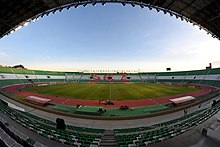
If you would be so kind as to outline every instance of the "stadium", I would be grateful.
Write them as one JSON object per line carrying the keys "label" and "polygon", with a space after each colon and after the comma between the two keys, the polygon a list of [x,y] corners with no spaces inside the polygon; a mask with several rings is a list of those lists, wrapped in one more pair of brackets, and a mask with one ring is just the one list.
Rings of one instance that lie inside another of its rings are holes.
{"label": "stadium", "polygon": [[[94,147],[110,147],[163,146],[208,146],[217,147],[220,143],[219,133],[220,111],[220,68],[213,68],[211,63],[205,69],[193,70],[172,71],[169,67],[163,72],[153,72],[134,70],[91,70],[71,71],[65,72],[61,70],[56,71],[32,69],[26,68],[22,65],[12,66],[0,66],[0,146],[7,147],[53,147],[83,146]],[[28,23],[47,16],[52,13],[60,12],[66,9],[84,7],[91,4],[93,6],[100,4],[104,6],[109,3],[116,3],[123,6],[130,5],[133,7],[138,6],[142,9],[147,8],[150,10],[154,9],[158,12],[162,12],[198,26],[219,41],[220,37],[220,19],[219,15],[220,7],[220,2],[217,0],[196,2],[181,0],[170,0],[162,1],[158,0],[140,1],[62,1],[58,0],[52,1],[25,1],[2,1],[0,7],[0,33],[2,39],[8,35],[10,36]]]}

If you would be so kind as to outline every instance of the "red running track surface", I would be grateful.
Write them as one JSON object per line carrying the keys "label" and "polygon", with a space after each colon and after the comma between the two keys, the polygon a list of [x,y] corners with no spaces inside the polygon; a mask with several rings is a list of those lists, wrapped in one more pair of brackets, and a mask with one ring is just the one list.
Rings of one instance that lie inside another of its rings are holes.
{"label": "red running track surface", "polygon": [[43,95],[31,92],[20,90],[17,88],[23,85],[33,85],[31,84],[21,84],[19,85],[15,85],[4,87],[3,89],[20,95],[25,97],[30,96],[36,96],[44,98],[47,98],[53,100],[50,102],[57,104],[63,104],[67,105],[74,106],[78,104],[85,106],[101,106],[107,108],[118,108],[123,105],[128,105],[126,106],[133,107],[146,106],[162,104],[166,104],[170,102],[169,99],[176,98],[184,96],[193,96],[195,97],[203,95],[213,91],[214,90],[218,89],[210,86],[198,85],[202,87],[202,89],[200,90],[192,92],[176,95],[163,97],[157,98],[150,98],[138,100],[110,100],[115,104],[113,105],[107,105],[101,104],[100,105],[99,100],[90,100],[74,99],[66,98],[62,97],[52,96]]}

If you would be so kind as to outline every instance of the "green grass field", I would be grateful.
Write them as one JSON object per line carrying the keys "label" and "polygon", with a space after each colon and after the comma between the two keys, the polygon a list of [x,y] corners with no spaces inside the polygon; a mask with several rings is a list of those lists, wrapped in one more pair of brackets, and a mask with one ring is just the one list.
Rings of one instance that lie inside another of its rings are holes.
{"label": "green grass field", "polygon": [[[67,83],[69,84],[64,84],[52,85],[44,87],[39,87],[25,88],[24,90],[41,94],[47,95],[51,95],[55,96],[72,98],[77,99],[84,99],[95,100],[102,99],[123,100],[135,100],[140,99],[153,98],[167,96],[185,93],[194,91],[199,90],[195,88],[191,88],[180,86],[173,86],[157,84],[87,84]],[[111,95],[110,93],[111,90]]]}

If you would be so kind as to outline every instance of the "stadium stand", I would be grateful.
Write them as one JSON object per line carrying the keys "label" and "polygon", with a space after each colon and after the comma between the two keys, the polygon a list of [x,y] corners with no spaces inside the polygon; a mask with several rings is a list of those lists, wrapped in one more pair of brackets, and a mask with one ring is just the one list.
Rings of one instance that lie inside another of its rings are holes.
{"label": "stadium stand", "polygon": [[[101,138],[104,132],[104,129],[99,129],[85,128],[74,126],[66,125],[66,130],[62,130],[56,129],[56,123],[53,122],[46,119],[41,118],[32,114],[26,112],[22,112],[11,108],[0,103],[0,111],[6,114],[12,119],[24,127],[40,135],[48,138],[49,139],[70,145],[75,145],[88,146],[91,144],[97,145],[100,144]],[[29,138],[24,138],[27,139]]]}
{"label": "stadium stand", "polygon": [[19,131],[15,128],[13,126],[9,125],[9,123],[1,117],[0,118],[0,145],[3,147],[21,147],[25,146],[30,147],[45,147],[44,145],[30,138],[26,135],[23,133]]}
{"label": "stadium stand", "polygon": [[43,82],[64,82],[65,78],[65,73],[61,72],[56,72],[32,70],[23,69],[19,69],[7,67],[0,67],[0,87],[6,86],[9,85],[26,83]]}
{"label": "stadium stand", "polygon": [[[89,128],[70,125],[66,125],[66,130],[62,130],[56,129],[56,123],[50,120],[25,112],[13,109],[0,103],[0,111],[5,114],[17,123],[30,130],[34,133],[42,136],[51,140],[59,142],[63,144],[77,146],[102,146],[106,145],[119,146],[144,146],[169,139],[179,135],[191,129],[207,120],[218,112],[220,107],[218,102],[214,107],[206,108],[202,108],[202,109],[176,119],[154,124],[149,126],[145,125],[141,127],[109,130],[94,128]],[[40,82],[55,82],[59,81],[76,82],[90,82],[91,73],[86,73],[74,72],[70,73],[60,72],[52,72],[21,69],[14,69],[7,67],[0,67],[0,87],[16,84]],[[220,67],[215,69],[200,70],[177,72],[144,73],[128,74],[125,76],[128,77],[127,81],[132,82],[168,82],[195,83],[220,87]],[[45,146],[24,134],[23,134],[7,123],[4,119],[0,117],[0,145],[3,146]],[[112,74],[112,78],[117,82],[121,80],[121,74]],[[103,79],[106,74],[102,73],[97,75],[100,77],[100,83],[105,82]]]}
{"label": "stadium stand", "polygon": [[[126,76],[121,74],[117,74],[115,73],[111,76],[114,82],[145,82],[149,83],[156,82],[171,82],[192,83],[217,86],[219,86],[220,84],[220,68],[214,68],[216,69],[196,70],[192,71],[170,72],[148,73],[140,73],[126,74]],[[63,81],[72,82],[90,82],[90,80],[91,74],[89,73],[71,72],[73,73],[67,72],[56,72],[46,71],[32,70],[20,69],[5,67],[0,67],[0,75],[1,85],[14,84],[40,82],[65,82]],[[97,75],[95,75],[100,77],[99,83],[106,82],[105,78],[104,80],[106,74],[102,73],[101,73]],[[123,77],[123,81],[121,81],[122,79]]]}
{"label": "stadium stand", "polygon": [[153,81],[153,80],[157,82],[174,82],[191,83],[202,84],[206,85],[210,85],[219,87],[220,85],[220,68],[216,68],[214,69],[198,70],[190,71],[172,72],[168,72],[150,73],[140,73],[141,78],[146,81]]}
{"label": "stadium stand", "polygon": [[[0,102],[0,111],[8,116],[13,120],[19,124],[35,133],[54,141],[69,145],[84,146],[97,146],[101,145],[110,144],[114,146],[146,146],[149,144],[155,143],[172,138],[181,134],[204,122],[217,113],[220,109],[220,104],[217,103],[211,107],[207,108],[203,108],[192,113],[175,119],[160,123],[149,126],[137,127],[138,128],[117,129],[111,130],[88,128],[67,125],[66,130],[62,130],[56,129],[56,123],[52,121],[42,118],[27,112],[23,112],[9,107]],[[4,146],[4,145],[9,146],[9,144],[13,144],[15,146],[38,146],[42,143],[37,142],[30,138],[26,135],[18,131],[13,127],[8,124],[4,119],[0,117],[0,135],[1,139],[0,143]],[[41,145],[42,147],[45,145]]]}
{"label": "stadium stand", "polygon": [[185,116],[169,121],[157,124],[151,126],[134,128],[124,129],[116,129],[114,130],[117,142],[118,142],[119,146],[146,146],[149,144],[160,142],[164,140],[168,139],[181,134],[187,131],[200,124],[214,115],[219,111],[220,106],[219,105],[214,107],[206,109],[199,110],[195,112]]}
{"label": "stadium stand", "polygon": [[142,80],[140,76],[138,75],[140,74],[128,74],[129,79],[127,78],[130,82],[142,82]]}
{"label": "stadium stand", "polygon": [[91,77],[90,73],[86,73],[82,74],[83,75],[79,78],[79,82],[84,82],[82,83],[86,82],[89,82],[90,81],[90,77]]}

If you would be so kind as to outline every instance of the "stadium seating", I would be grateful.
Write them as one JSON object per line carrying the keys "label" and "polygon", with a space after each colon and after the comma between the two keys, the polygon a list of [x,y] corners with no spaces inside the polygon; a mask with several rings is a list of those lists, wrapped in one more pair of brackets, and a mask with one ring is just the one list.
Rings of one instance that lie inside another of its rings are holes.
{"label": "stadium seating", "polygon": [[[207,120],[219,111],[219,104],[212,108],[207,108],[199,110],[185,116],[149,126],[145,126],[133,128],[119,129],[114,129],[114,136],[119,146],[145,146],[149,144],[156,143],[174,137],[187,131]],[[60,130],[56,129],[56,123],[52,121],[40,117],[27,112],[22,112],[11,108],[0,103],[0,111],[4,113],[16,122],[26,128],[38,134],[51,140],[57,141],[64,144],[80,146],[97,146],[101,144],[104,133],[107,130],[101,129],[88,128],[66,125],[66,130]],[[88,82],[90,81],[90,73],[85,74],[76,72],[71,73],[31,70],[10,68],[6,67],[0,67],[0,88],[8,85],[39,82],[63,82],[69,76],[69,81]],[[132,82],[171,82],[192,83],[216,86],[220,88],[220,67],[215,69],[199,70],[190,71],[174,72],[144,73],[129,74],[127,75],[131,78],[127,81]],[[3,119],[0,116],[0,146],[40,146],[40,143],[28,137],[27,135],[23,134],[10,125]],[[121,74],[115,74],[114,79],[119,82],[121,78]],[[100,82],[107,82],[102,79],[105,74],[99,74],[101,79]]]}
{"label": "stadium seating", "polygon": [[202,84],[207,85],[211,85],[215,86],[220,87],[220,68],[215,68],[213,69],[199,70],[189,71],[171,72],[167,72],[149,73],[139,73],[139,74],[141,78],[142,79],[147,82],[151,81],[158,82],[174,82],[189,83]]}
{"label": "stadium seating", "polygon": [[40,135],[59,142],[71,145],[91,146],[90,145],[92,144],[97,145],[100,143],[102,135],[103,135],[104,129],[98,129],[86,128],[74,126],[67,125],[65,130],[60,130],[56,129],[56,123],[53,122],[49,120],[41,118],[32,114],[26,112],[22,112],[11,108],[0,103],[0,111],[6,114],[12,119],[23,126],[36,133]]}
{"label": "stadium seating", "polygon": [[[46,71],[34,70],[20,69],[5,67],[0,67],[0,81],[1,81],[0,85],[1,87],[7,85],[6,83],[10,84],[8,85],[20,83],[45,82],[62,82],[67,81],[73,82],[71,81],[78,82],[89,82],[91,74],[90,73],[76,72],[58,72]],[[170,72],[147,73],[135,73],[129,74],[126,76],[130,78],[125,81],[132,82],[144,82],[148,83],[159,82],[171,82],[192,83],[210,85],[216,86],[220,87],[220,68],[213,68],[215,69],[197,70],[190,71]],[[113,74],[114,83],[115,82],[120,82],[122,75],[120,74]],[[107,82],[102,78],[105,76],[104,72],[97,75],[100,76],[100,83]]]}
{"label": "stadium seating", "polygon": [[45,147],[44,145],[30,138],[29,137],[12,126],[8,124],[8,122],[4,120],[4,119],[0,117],[0,143],[1,147],[24,147],[22,146],[31,147]]}
{"label": "stadium seating", "polygon": [[176,119],[161,123],[146,127],[131,128],[125,129],[115,129],[116,139],[120,147],[121,146],[145,146],[149,144],[160,142],[164,140],[168,139],[183,133],[189,130],[205,121],[214,115],[218,112],[220,107],[219,104],[212,108],[203,109],[182,117]]}
{"label": "stadium seating", "polygon": [[63,72],[59,72],[43,71],[33,70],[21,69],[5,67],[0,67],[0,87],[6,86],[9,85],[26,83],[43,82],[64,82],[65,78],[65,73]]}
{"label": "stadium seating", "polygon": [[130,77],[129,81],[132,82],[142,82],[142,80],[138,74],[129,74],[128,77]]}
{"label": "stadium seating", "polygon": [[[134,128],[120,129],[115,129],[114,131],[116,140],[119,146],[145,146],[148,144],[160,142],[164,140],[168,139],[183,133],[189,130],[205,121],[211,117],[219,111],[220,106],[218,104],[211,108],[201,109],[182,117],[168,121],[156,124],[150,126],[146,126]],[[70,145],[88,146],[93,145],[98,145],[101,143],[104,131],[104,129],[97,129],[80,127],[67,125],[65,130],[60,130],[56,129],[56,123],[51,121],[29,113],[16,110],[4,105],[0,102],[0,111],[8,115],[12,119],[26,128],[36,133],[49,139]],[[0,125],[11,131],[15,139],[17,140],[12,142],[16,143],[25,142],[32,145],[36,143],[36,142],[24,135],[15,135],[19,133],[19,132],[5,122],[0,119]],[[2,144],[8,142],[3,139]],[[23,141],[16,141],[21,140]]]}
{"label": "stadium seating", "polygon": [[84,82],[82,83],[86,82],[89,82],[90,80],[90,74],[81,74],[83,75],[79,78],[79,82]]}

